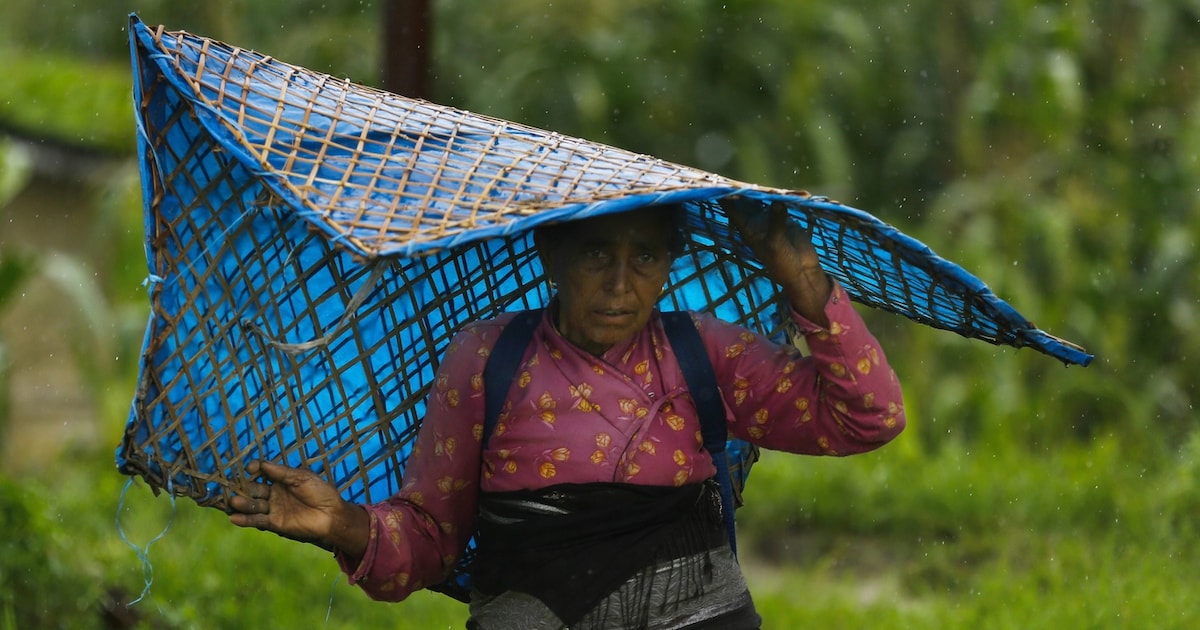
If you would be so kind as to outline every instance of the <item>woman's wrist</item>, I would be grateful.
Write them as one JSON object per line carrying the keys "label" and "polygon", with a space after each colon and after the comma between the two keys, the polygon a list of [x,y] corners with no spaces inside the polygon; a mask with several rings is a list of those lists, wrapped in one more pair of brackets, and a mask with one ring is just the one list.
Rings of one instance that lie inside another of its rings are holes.
{"label": "woman's wrist", "polygon": [[788,275],[784,282],[780,282],[785,295],[793,309],[807,320],[823,328],[828,328],[830,324],[825,309],[833,290],[832,282],[827,274],[819,267],[814,268],[806,268]]}
{"label": "woman's wrist", "polygon": [[366,550],[370,532],[370,517],[364,506],[344,501],[332,517],[329,532],[322,542],[325,547],[341,554],[347,558],[357,560],[361,559]]}

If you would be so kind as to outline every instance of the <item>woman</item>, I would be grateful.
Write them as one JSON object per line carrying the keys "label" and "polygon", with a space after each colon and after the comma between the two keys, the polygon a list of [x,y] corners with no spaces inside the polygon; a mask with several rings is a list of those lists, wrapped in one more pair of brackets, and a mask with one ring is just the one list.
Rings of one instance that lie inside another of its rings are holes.
{"label": "woman", "polygon": [[[333,549],[344,572],[373,598],[397,601],[445,577],[477,526],[480,534],[468,628],[758,628],[760,621],[722,528],[712,460],[702,447],[696,411],[655,306],[682,242],[678,214],[659,207],[539,228],[534,239],[547,274],[557,291],[524,355],[493,434],[483,446],[483,369],[492,346],[511,315],[467,326],[452,342],[440,367],[400,492],[380,505],[362,506],[344,502],[333,487],[309,471],[264,463],[250,466],[271,483],[252,485],[249,496],[233,498],[231,521]],[[822,271],[809,237],[789,223],[781,206],[755,221],[736,197],[720,203],[793,308],[792,317],[806,336],[811,356],[705,314],[692,314],[718,379],[730,434],[766,448],[806,454],[844,455],[872,450],[894,438],[904,426],[900,387],[883,353],[837,284]]]}

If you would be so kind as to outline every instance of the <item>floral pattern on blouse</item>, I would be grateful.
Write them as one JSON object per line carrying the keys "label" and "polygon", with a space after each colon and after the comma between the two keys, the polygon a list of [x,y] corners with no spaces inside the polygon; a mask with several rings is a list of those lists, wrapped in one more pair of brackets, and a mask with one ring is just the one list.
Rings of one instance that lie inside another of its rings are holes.
{"label": "floral pattern on blouse", "polygon": [[[538,488],[561,483],[615,482],[676,486],[703,481],[716,472],[703,444],[697,412],[657,314],[640,333],[596,357],[574,346],[558,334],[547,314],[535,331],[486,449],[481,452],[484,401],[483,370],[492,347],[511,314],[467,326],[449,345],[428,398],[426,416],[412,452],[400,492],[382,503],[366,506],[371,524],[368,547],[358,567],[339,557],[343,570],[373,598],[395,601],[445,578],[472,534],[478,493]],[[875,449],[900,434],[905,422],[900,385],[882,350],[836,282],[825,310],[831,325],[823,329],[793,312],[792,317],[807,341],[810,356],[708,314],[692,313],[719,382],[731,435],[769,449],[812,455],[847,455]]]}

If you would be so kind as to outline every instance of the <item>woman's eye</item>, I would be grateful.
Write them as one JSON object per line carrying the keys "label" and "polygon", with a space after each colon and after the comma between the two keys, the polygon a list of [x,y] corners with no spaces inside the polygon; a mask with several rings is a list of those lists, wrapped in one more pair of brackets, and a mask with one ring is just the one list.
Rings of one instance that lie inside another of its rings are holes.
{"label": "woman's eye", "polygon": [[608,252],[603,249],[595,248],[589,248],[580,252],[580,262],[588,268],[593,269],[601,268],[607,265],[610,259]]}

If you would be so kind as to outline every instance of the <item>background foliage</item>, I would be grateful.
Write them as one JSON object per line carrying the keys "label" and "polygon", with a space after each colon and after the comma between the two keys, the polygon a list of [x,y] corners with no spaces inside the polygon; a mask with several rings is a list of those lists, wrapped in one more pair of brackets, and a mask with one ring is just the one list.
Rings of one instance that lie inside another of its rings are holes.
{"label": "background foliage", "polygon": [[[975,273],[1043,329],[1081,343],[1098,356],[1091,368],[1070,370],[1039,354],[989,346],[874,312],[865,313],[904,381],[911,426],[901,440],[876,454],[832,461],[769,456],[757,467],[740,523],[753,551],[746,561],[760,605],[772,626],[1051,627],[1193,627],[1200,618],[1194,544],[1200,517],[1200,437],[1195,430],[1200,341],[1197,240],[1200,235],[1200,5],[1189,0],[872,2],[861,0],[638,1],[579,2],[434,0],[434,101],[660,156],[755,183],[812,190],[874,213]],[[137,180],[119,166],[113,176],[82,186],[83,219],[109,237],[79,245],[72,263],[95,274],[97,291],[70,298],[88,312],[102,311],[112,338],[82,338],[75,361],[96,393],[103,443],[58,457],[53,478],[13,470],[0,478],[0,525],[14,549],[0,554],[0,626],[97,624],[99,603],[115,588],[129,600],[142,590],[141,564],[111,526],[122,481],[110,464],[133,386],[129,361],[111,366],[96,349],[133,357],[145,315]],[[378,82],[381,1],[211,0],[205,3],[81,1],[8,0],[0,14],[0,127],[13,136],[127,164],[133,159],[125,17],[132,8],[146,21],[202,34],[366,84]],[[435,597],[394,607],[362,602],[361,594],[335,582],[333,565],[322,554],[226,526],[221,515],[180,503],[168,534],[153,547],[154,587],[134,609],[147,624],[172,627],[242,626],[254,614],[266,625],[315,625],[335,597],[328,624],[461,625],[462,612]],[[44,253],[10,247],[0,253],[0,310],[15,299],[18,283],[45,272]],[[167,500],[146,497],[120,512],[142,545],[164,525]],[[0,163],[0,203],[31,181],[19,151],[6,149]]]}

